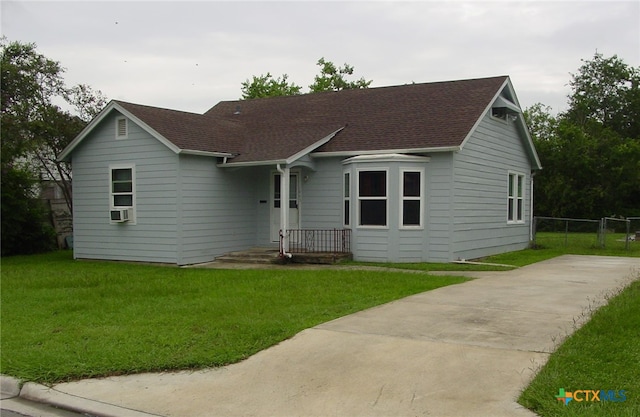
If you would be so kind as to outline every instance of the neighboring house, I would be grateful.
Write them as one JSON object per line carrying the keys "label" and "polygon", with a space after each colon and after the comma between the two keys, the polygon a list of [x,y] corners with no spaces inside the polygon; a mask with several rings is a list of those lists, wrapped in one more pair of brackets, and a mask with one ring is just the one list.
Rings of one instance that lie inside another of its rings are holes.
{"label": "neighboring house", "polygon": [[57,246],[61,249],[70,248],[72,247],[73,228],[71,211],[64,196],[64,192],[59,183],[52,180],[40,180],[40,193],[39,197],[45,204],[49,212],[49,220],[56,233]]}
{"label": "neighboring house", "polygon": [[[74,184],[74,252],[76,258],[161,262],[182,265],[211,261],[226,252],[270,245],[278,247],[280,232],[299,229],[350,230],[350,248],[356,261],[449,262],[527,248],[530,239],[533,175],[541,167],[509,77],[501,77],[341,91],[241,101],[222,101],[203,115],[112,101],[61,154],[60,159],[72,161]],[[285,253],[293,242],[283,239]]]}

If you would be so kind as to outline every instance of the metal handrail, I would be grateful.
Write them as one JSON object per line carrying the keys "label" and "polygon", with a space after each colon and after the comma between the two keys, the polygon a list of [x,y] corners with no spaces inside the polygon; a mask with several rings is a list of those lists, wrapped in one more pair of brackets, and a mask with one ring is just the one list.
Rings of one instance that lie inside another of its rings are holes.
{"label": "metal handrail", "polygon": [[[286,233],[288,240],[288,252],[293,253],[351,253],[351,229],[288,229]],[[280,246],[282,251],[284,237],[282,231],[280,233]]]}

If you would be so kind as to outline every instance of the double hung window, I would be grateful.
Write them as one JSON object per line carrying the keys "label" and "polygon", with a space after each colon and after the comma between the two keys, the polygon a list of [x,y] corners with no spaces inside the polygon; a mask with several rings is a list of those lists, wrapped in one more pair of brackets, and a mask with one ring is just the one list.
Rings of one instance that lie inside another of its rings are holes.
{"label": "double hung window", "polygon": [[507,219],[508,223],[520,223],[524,222],[524,185],[525,177],[523,174],[513,173],[508,173],[508,190]]}
{"label": "double hung window", "polygon": [[111,208],[131,208],[134,206],[135,188],[134,184],[135,176],[134,166],[130,166],[128,167],[112,167],[110,170],[110,202]]}
{"label": "double hung window", "polygon": [[343,207],[343,217],[345,226],[350,226],[350,197],[351,191],[350,193],[351,188],[350,181],[350,173],[345,171],[344,175],[344,179],[343,202],[344,200]]}
{"label": "double hung window", "polygon": [[401,227],[411,228],[412,227],[422,227],[423,200],[422,195],[422,171],[401,170],[401,188],[402,192],[401,197]]}
{"label": "double hung window", "polygon": [[360,226],[387,226],[387,170],[376,170],[364,171],[358,171],[358,217]]}

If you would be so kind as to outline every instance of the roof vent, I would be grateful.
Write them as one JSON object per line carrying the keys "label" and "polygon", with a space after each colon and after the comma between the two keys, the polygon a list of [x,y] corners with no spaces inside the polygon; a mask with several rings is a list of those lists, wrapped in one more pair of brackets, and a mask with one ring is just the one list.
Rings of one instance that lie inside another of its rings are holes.
{"label": "roof vent", "polygon": [[236,109],[233,114],[236,115],[242,114],[241,113],[241,107],[242,106],[238,105],[237,104]]}

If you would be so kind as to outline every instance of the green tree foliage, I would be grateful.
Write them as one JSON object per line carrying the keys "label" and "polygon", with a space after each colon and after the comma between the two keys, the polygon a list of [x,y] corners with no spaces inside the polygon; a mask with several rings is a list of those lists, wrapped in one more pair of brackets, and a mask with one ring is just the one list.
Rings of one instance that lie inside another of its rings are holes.
{"label": "green tree foliage", "polygon": [[2,166],[2,173],[1,196],[2,202],[1,235],[1,255],[29,254],[47,251],[55,248],[55,232],[48,222],[47,213],[43,203],[37,198],[38,190],[37,181],[29,170],[19,166]]}
{"label": "green tree foliage", "polygon": [[[352,75],[354,71],[354,67],[345,63],[343,67],[339,67],[321,57],[316,64],[320,67],[320,74],[315,76],[314,83],[309,86],[311,93],[327,91],[337,91],[346,89],[363,88],[368,88],[372,81],[367,81],[363,78],[353,81],[347,81],[346,77]],[[274,78],[269,72],[265,75],[253,76],[251,80],[247,80],[241,84],[242,95],[241,99],[249,99],[282,96],[296,95],[301,94],[302,87],[288,81],[288,75],[285,74],[278,78]]]}
{"label": "green tree foliage", "polygon": [[623,137],[640,138],[640,85],[640,69],[629,66],[616,55],[605,59],[602,54],[596,53],[591,61],[584,61],[576,74],[572,74],[573,80],[569,83],[573,91],[569,99],[569,110],[564,117],[583,127],[591,122],[596,122],[604,127],[612,130]]}
{"label": "green tree foliage", "polygon": [[311,92],[334,91],[349,89],[364,88],[368,88],[372,81],[366,81],[363,77],[355,81],[346,81],[346,76],[353,75],[354,67],[345,63],[343,67],[338,67],[330,61],[326,61],[323,57],[318,60],[317,64],[321,69],[321,73],[314,78],[314,83],[309,86]]}
{"label": "green tree foliage", "polygon": [[[37,53],[36,45],[8,41],[2,37],[0,57],[1,101],[0,105],[2,120],[0,126],[2,186],[2,254],[29,253],[46,249],[51,241],[51,234],[45,225],[48,220],[38,201],[38,187],[41,179],[52,180],[59,184],[71,210],[71,168],[69,164],[57,161],[56,156],[82,129],[106,102],[101,93],[92,91],[90,87],[83,85],[67,88],[62,77],[64,70],[59,63]],[[66,101],[79,115],[73,115],[54,104],[56,100]]]}
{"label": "green tree foliage", "polygon": [[535,214],[556,217],[596,218],[615,215],[640,216],[640,135],[638,131],[640,92],[638,88],[638,69],[630,67],[617,57],[605,58],[596,53],[592,61],[585,61],[571,81],[572,93],[569,97],[569,110],[556,116],[551,116],[551,109],[538,103],[525,111],[525,116],[544,169],[535,175]]}
{"label": "green tree foliage", "polygon": [[269,97],[295,95],[300,94],[301,87],[287,81],[289,75],[285,74],[279,78],[274,78],[269,72],[265,75],[253,76],[251,81],[247,80],[242,83],[242,100]]}

